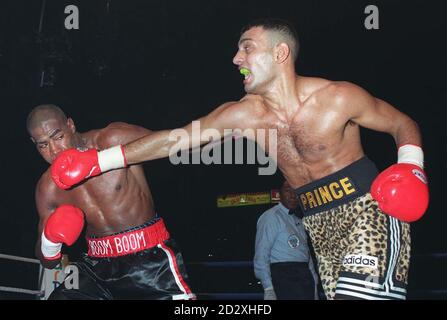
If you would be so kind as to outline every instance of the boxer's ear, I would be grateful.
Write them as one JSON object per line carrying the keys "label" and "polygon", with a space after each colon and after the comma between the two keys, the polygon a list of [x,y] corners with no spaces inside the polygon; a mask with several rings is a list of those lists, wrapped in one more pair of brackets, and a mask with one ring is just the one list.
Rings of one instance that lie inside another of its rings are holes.
{"label": "boxer's ear", "polygon": [[71,119],[73,118],[68,118],[67,121],[67,125],[70,129],[72,133],[75,133],[76,132],[76,128],[73,120]]}
{"label": "boxer's ear", "polygon": [[274,55],[275,61],[279,64],[285,62],[290,55],[290,49],[288,45],[286,43],[282,42],[282,43],[277,44],[275,48],[274,49]]}

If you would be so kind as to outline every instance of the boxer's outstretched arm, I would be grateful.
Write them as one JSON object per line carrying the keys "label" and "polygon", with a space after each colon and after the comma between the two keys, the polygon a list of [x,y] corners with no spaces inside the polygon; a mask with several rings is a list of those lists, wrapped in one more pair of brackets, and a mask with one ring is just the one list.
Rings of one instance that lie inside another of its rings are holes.
{"label": "boxer's outstretched arm", "polygon": [[256,125],[252,123],[254,118],[250,112],[252,104],[243,100],[239,102],[230,102],[222,105],[209,114],[182,128],[178,129],[157,131],[150,134],[124,146],[124,152],[127,164],[132,164],[155,159],[167,157],[181,150],[185,150],[194,147],[210,142],[206,139],[201,139],[201,134],[196,134],[196,130],[192,129],[200,124],[200,133],[207,129],[216,129],[223,138],[225,129],[243,129]]}
{"label": "boxer's outstretched arm", "polygon": [[396,109],[388,103],[372,96],[363,89],[353,84],[352,83],[335,83],[328,93],[334,95],[337,106],[342,112],[346,114],[347,120],[350,120],[366,128],[382,132],[388,133],[393,136],[397,146],[410,145],[421,146],[422,142],[420,132],[417,124],[410,117]]}
{"label": "boxer's outstretched arm", "polygon": [[84,151],[69,149],[59,154],[52,164],[51,169],[51,177],[56,185],[62,189],[68,189],[86,179],[96,176],[105,172],[145,161],[166,157],[186,149],[199,146],[210,141],[210,139],[219,139],[230,133],[224,129],[241,129],[245,133],[247,128],[256,129],[262,120],[265,111],[253,96],[237,102],[227,103],[219,107],[209,114],[180,129],[159,131],[151,133],[135,141],[124,146],[121,144],[98,152],[95,148]]}

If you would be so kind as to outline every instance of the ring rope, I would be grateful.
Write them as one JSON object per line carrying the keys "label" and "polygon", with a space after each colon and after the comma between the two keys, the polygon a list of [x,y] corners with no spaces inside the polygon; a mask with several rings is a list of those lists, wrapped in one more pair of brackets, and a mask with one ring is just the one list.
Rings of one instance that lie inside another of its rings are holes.
{"label": "ring rope", "polygon": [[33,263],[40,264],[40,261],[37,259],[28,258],[16,256],[12,255],[0,254],[0,258],[12,260],[27,262]]}
{"label": "ring rope", "polygon": [[17,293],[21,293],[35,295],[41,296],[44,295],[44,291],[37,290],[33,290],[18,288],[10,287],[0,286],[0,291],[10,292]]}
{"label": "ring rope", "polygon": [[[39,296],[43,296],[45,294],[43,290],[32,290],[20,288],[1,286],[0,287],[0,291],[6,292],[17,293],[27,294]],[[40,261],[37,259],[28,258],[24,257],[17,256],[4,254],[0,254],[0,258],[2,259],[18,261],[31,263],[38,264],[40,265]],[[39,286],[40,284],[40,278],[39,280]]]}

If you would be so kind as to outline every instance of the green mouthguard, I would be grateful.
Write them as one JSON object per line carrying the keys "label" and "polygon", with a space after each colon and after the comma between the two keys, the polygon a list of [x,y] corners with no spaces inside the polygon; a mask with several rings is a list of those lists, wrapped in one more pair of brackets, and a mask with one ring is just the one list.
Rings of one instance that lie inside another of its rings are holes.
{"label": "green mouthguard", "polygon": [[249,70],[245,68],[241,68],[240,71],[241,74],[245,76],[249,75],[250,73],[250,71]]}

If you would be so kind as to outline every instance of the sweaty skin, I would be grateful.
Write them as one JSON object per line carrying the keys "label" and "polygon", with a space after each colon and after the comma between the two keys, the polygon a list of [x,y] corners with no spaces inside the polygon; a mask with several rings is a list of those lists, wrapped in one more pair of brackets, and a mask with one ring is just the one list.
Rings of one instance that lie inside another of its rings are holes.
{"label": "sweaty skin", "polygon": [[[52,267],[59,261],[49,262],[42,257],[40,246],[40,236],[46,221],[50,214],[59,206],[63,204],[70,204],[79,208],[84,212],[87,224],[87,236],[102,236],[121,231],[142,224],[152,218],[155,214],[152,196],[141,166],[131,166],[127,168],[112,171],[91,179],[66,191],[58,188],[52,181],[49,168],[41,177],[36,188],[36,203],[40,219],[38,229],[38,241],[36,245],[36,254],[45,266]],[[31,130],[32,139],[35,143],[39,152],[46,161],[51,163],[60,152],[70,148],[77,148],[84,149],[89,148],[104,149],[117,144],[129,142],[151,133],[151,131],[140,127],[124,123],[113,123],[102,129],[81,133],[77,133],[71,118],[65,124],[60,120],[53,118],[42,122]]]}
{"label": "sweaty skin", "polygon": [[[417,124],[410,118],[383,100],[373,97],[363,89],[351,83],[330,81],[325,79],[299,76],[295,74],[295,68],[289,47],[284,42],[272,47],[269,40],[269,32],[260,27],[255,27],[248,30],[241,36],[233,62],[240,69],[244,68],[249,70],[249,75],[244,77],[244,87],[247,94],[240,101],[225,103],[207,115],[199,119],[202,130],[213,128],[224,134],[224,129],[277,129],[278,137],[276,143],[277,154],[268,154],[277,162],[278,166],[292,187],[297,188],[341,169],[362,157],[364,153],[361,144],[359,126],[391,134],[398,146],[406,144],[421,145],[421,138]],[[163,130],[142,138],[125,146],[125,157],[129,164],[165,157],[177,151],[171,147],[180,145],[183,150],[207,142],[191,135],[192,139],[182,138],[178,141],[169,141],[170,130]],[[256,141],[262,147],[269,153],[269,141]],[[183,127],[191,134],[192,124]]]}

